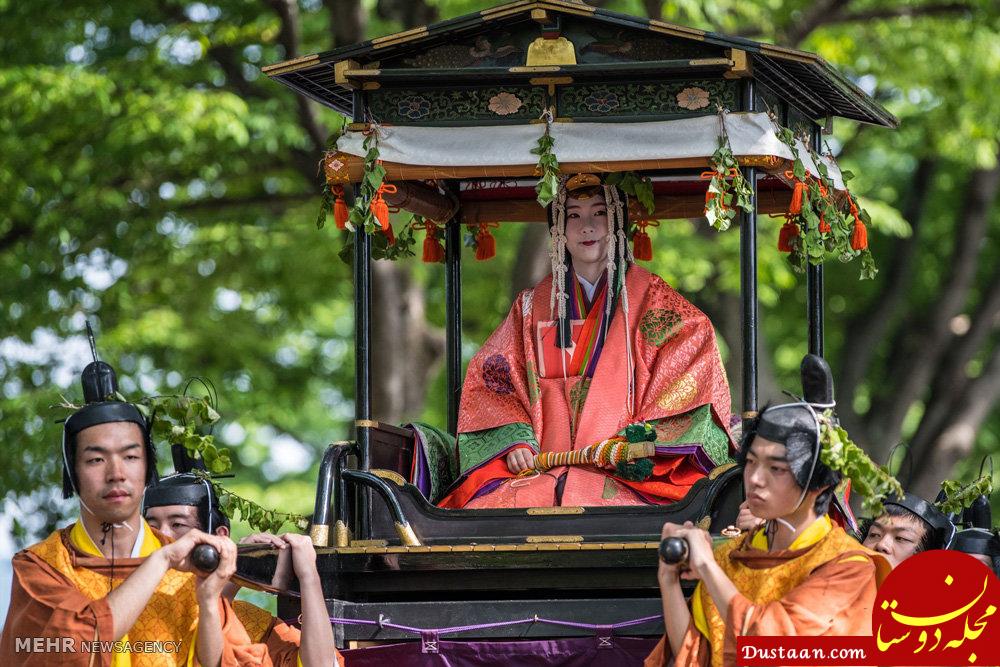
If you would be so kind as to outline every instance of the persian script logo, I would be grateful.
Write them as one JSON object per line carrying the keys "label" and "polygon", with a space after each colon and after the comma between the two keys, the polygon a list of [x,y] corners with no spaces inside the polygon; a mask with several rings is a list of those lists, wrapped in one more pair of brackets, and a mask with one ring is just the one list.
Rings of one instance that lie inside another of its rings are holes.
{"label": "persian script logo", "polygon": [[1000,603],[1000,581],[992,571],[973,557],[956,551],[934,550],[918,554],[902,562],[890,575],[879,589],[873,613],[873,625],[879,664],[903,665],[1000,665],[1000,620],[996,617]]}

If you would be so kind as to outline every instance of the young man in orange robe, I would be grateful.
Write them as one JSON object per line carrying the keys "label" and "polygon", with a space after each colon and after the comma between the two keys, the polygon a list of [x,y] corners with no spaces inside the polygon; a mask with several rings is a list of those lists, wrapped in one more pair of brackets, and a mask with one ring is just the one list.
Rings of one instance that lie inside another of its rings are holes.
{"label": "young man in orange robe", "polygon": [[[293,570],[298,582],[301,596],[301,631],[275,617],[266,610],[243,600],[233,600],[240,587],[233,583],[227,585],[223,595],[232,603],[234,612],[246,629],[253,642],[265,644],[273,661],[294,664],[296,660],[304,667],[334,667],[343,665],[343,659],[336,650],[334,637],[316,564],[315,550],[308,536],[290,533],[279,536],[259,532],[243,538],[240,544],[268,544],[278,549],[277,563],[271,585],[278,589],[287,589]],[[217,497],[210,483],[189,473],[174,475],[161,479],[158,484],[147,489],[143,510],[146,521],[172,539],[179,539],[195,530],[204,531],[227,538],[231,535],[229,519],[219,510]]]}
{"label": "young man in orange robe", "polygon": [[[113,667],[141,667],[145,665],[271,665],[265,646],[252,643],[221,592],[235,570],[236,548],[230,540],[193,531],[175,542],[149,527],[139,514],[145,484],[156,479],[155,459],[147,422],[135,406],[119,401],[88,403],[65,421],[63,442],[64,496],[79,495],[81,511],[79,521],[13,556],[14,577],[9,609],[0,643],[0,665],[69,665]],[[190,555],[198,544],[210,544],[220,553],[220,563],[212,575],[196,575]],[[105,642],[88,647],[84,642]]]}
{"label": "young man in orange robe", "polygon": [[[748,430],[739,458],[744,467],[744,485],[751,514],[765,520],[764,527],[735,538],[714,550],[710,534],[691,525],[665,524],[662,537],[679,537],[687,541],[689,553],[686,565],[660,563],[658,572],[667,634],[646,661],[646,667],[665,665],[737,665],[736,640],[737,636],[821,636],[870,635],[872,610],[878,586],[891,569],[886,559],[864,547],[831,520],[827,513],[841,475],[820,461],[820,423],[814,406],[801,403],[771,407],[762,413],[756,425]],[[700,580],[688,606],[679,583],[681,578]]]}

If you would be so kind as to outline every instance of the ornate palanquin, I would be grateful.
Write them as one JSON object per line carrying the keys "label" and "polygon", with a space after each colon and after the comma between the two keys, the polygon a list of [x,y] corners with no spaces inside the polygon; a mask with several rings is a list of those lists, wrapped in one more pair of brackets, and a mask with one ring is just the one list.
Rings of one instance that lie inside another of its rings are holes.
{"label": "ornate palanquin", "polygon": [[[793,195],[788,176],[793,154],[776,137],[783,126],[799,136],[807,173],[829,172],[835,189],[843,186],[836,163],[822,156],[822,136],[836,117],[894,128],[897,119],[816,54],[617,13],[567,0],[519,0],[464,16],[265,67],[266,76],[351,119],[323,164],[328,184],[349,198],[363,187],[367,137],[377,133],[386,180],[398,189],[386,202],[440,223],[443,227],[446,307],[447,431],[455,434],[461,382],[461,266],[463,225],[544,221],[546,212],[536,203],[537,156],[530,151],[544,131],[554,137],[562,171],[637,172],[651,179],[655,220],[703,215],[708,183],[702,176],[716,148],[719,122],[725,122],[740,171],[752,187],[750,211],[738,214],[741,258],[742,356],[742,417],[752,417],[757,411],[757,213],[787,213]],[[383,616],[422,627],[501,620],[522,607],[561,618],[610,623],[660,611],[655,576],[655,550],[663,521],[695,521],[717,532],[733,519],[743,495],[739,469],[721,467],[696,483],[685,498],[671,505],[621,508],[561,507],[511,510],[447,510],[432,506],[409,480],[417,463],[413,430],[379,423],[371,408],[371,298],[372,235],[359,227],[353,237],[356,343],[356,438],[330,446],[321,466],[312,532],[332,616],[378,621],[377,626],[339,626],[338,638],[345,641],[395,636],[380,624]],[[810,264],[806,273],[809,352],[823,354],[823,266]],[[259,547],[241,554],[240,572],[266,581],[275,554]],[[579,633],[566,627],[529,630],[527,636]],[[636,626],[637,634],[658,635],[662,625]],[[294,600],[282,598],[283,612],[294,613]],[[513,636],[498,628],[482,636]]]}

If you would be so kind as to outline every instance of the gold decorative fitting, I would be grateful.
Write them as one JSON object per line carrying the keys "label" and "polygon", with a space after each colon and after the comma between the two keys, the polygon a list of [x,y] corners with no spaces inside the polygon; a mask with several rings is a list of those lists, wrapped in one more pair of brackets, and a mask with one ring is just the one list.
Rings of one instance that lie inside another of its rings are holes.
{"label": "gold decorative fitting", "polygon": [[758,156],[744,156],[738,158],[739,163],[745,166],[765,167],[763,168],[773,169],[781,165],[784,161],[783,159],[777,156],[769,155],[760,155]]}
{"label": "gold decorative fitting", "polygon": [[396,531],[401,541],[404,546],[421,546],[421,543],[410,525],[396,522],[395,525]]}
{"label": "gold decorative fitting", "polygon": [[355,427],[360,428],[378,428],[381,424],[377,421],[363,419],[361,420],[356,420],[354,423]]}
{"label": "gold decorative fitting", "polygon": [[378,38],[372,40],[372,48],[379,49],[392,45],[412,41],[427,36],[429,29],[425,26],[421,26],[409,30]]}
{"label": "gold decorative fitting", "polygon": [[708,474],[708,478],[712,481],[728,470],[736,466],[736,463],[727,463],[716,467]]}
{"label": "gold decorative fitting", "polygon": [[334,63],[333,67],[334,71],[335,83],[341,86],[348,87],[354,87],[354,84],[348,80],[346,73],[350,70],[355,70],[360,67],[359,63],[356,61],[348,59]]}
{"label": "gold decorative fitting", "polygon": [[525,65],[529,67],[540,66],[565,65],[577,65],[574,44],[564,37],[559,36],[553,39],[542,37],[536,38],[528,47]]}
{"label": "gold decorative fitting", "polygon": [[369,472],[380,478],[390,481],[401,487],[406,483],[406,480],[398,473],[394,471],[383,469],[371,469]]}
{"label": "gold decorative fitting", "polygon": [[753,419],[759,416],[759,411],[745,411],[740,415],[744,419]]}
{"label": "gold decorative fitting", "polygon": [[696,522],[696,526],[704,530],[708,530],[711,525],[711,517],[707,515]]}
{"label": "gold decorative fitting", "polygon": [[337,547],[347,547],[350,543],[350,532],[344,521],[338,520],[335,524],[335,542]]}
{"label": "gold decorative fitting", "polygon": [[322,546],[324,547],[329,545],[329,525],[321,524],[313,524],[310,530],[310,536],[313,546]]}
{"label": "gold decorative fitting", "polygon": [[580,506],[559,506],[557,507],[541,507],[527,508],[525,512],[529,515],[555,515],[578,514],[582,514],[585,512],[585,508]]}
{"label": "gold decorative fitting", "polygon": [[550,16],[548,12],[544,9],[532,9],[530,13],[531,18],[536,21],[542,23],[546,23],[550,21]]}
{"label": "gold decorative fitting", "polygon": [[319,58],[319,54],[312,54],[262,67],[262,72],[269,77],[287,73],[318,64]]}
{"label": "gold decorative fitting", "polygon": [[583,536],[577,535],[531,535],[526,537],[526,543],[564,543],[583,542]]}
{"label": "gold decorative fitting", "polygon": [[368,540],[351,540],[348,546],[355,547],[388,547],[388,541],[383,539],[370,539]]}
{"label": "gold decorative fitting", "polygon": [[729,49],[729,57],[732,63],[729,70],[723,74],[724,78],[730,79],[745,78],[752,75],[752,67],[747,55],[746,51],[739,49]]}

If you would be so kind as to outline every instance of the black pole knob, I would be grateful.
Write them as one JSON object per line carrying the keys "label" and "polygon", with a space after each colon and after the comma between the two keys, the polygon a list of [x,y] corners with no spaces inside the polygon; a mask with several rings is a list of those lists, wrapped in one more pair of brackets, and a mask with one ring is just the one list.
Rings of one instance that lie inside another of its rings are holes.
{"label": "black pole knob", "polygon": [[207,574],[214,572],[220,563],[220,555],[217,549],[209,544],[203,543],[196,546],[192,551],[190,555],[192,564],[198,569]]}
{"label": "black pole knob", "polygon": [[686,563],[688,556],[688,546],[686,540],[678,537],[669,537],[662,540],[659,547],[659,557],[665,563],[673,565]]}

